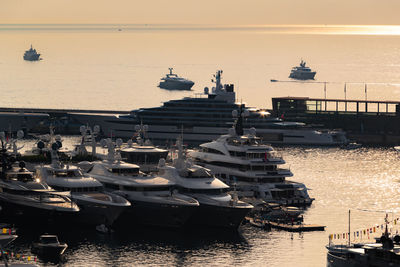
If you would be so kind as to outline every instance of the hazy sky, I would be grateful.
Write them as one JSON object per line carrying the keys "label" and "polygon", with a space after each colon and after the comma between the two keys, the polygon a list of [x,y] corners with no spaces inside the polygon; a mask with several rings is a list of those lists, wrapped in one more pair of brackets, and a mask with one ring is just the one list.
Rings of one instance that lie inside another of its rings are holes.
{"label": "hazy sky", "polygon": [[180,23],[209,24],[392,24],[400,24],[400,0],[195,0],[144,0],[140,1],[134,0],[0,0],[0,23],[142,23],[146,24],[159,23],[171,24]]}

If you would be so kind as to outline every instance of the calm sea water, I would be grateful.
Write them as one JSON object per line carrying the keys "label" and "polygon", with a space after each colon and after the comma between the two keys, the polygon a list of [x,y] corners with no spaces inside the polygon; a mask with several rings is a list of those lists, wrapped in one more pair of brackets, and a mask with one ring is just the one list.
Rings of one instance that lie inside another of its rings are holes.
{"label": "calm sea water", "polygon": [[[368,99],[399,100],[400,92],[397,84],[400,80],[400,37],[396,28],[376,29],[375,35],[367,35],[364,28],[351,31],[346,28],[284,28],[236,27],[223,29],[196,27],[115,25],[91,26],[0,25],[0,88],[2,92],[0,106],[52,108],[84,108],[129,110],[134,108],[156,106],[165,101],[202,92],[204,86],[210,86],[210,79],[216,69],[224,69],[224,82],[235,83],[239,99],[252,106],[269,107],[273,96],[298,96],[323,97],[323,86],[319,84],[285,83],[269,83],[270,79],[286,80],[291,67],[298,64],[302,57],[317,71],[316,81],[336,82],[327,86],[328,97],[344,97],[343,82],[369,82]],[[87,229],[71,228],[58,233],[61,239],[69,244],[62,266],[240,266],[325,266],[328,233],[345,233],[348,228],[348,209],[352,210],[352,230],[361,230],[383,223],[384,213],[379,211],[391,211],[389,217],[396,218],[400,213],[398,197],[400,189],[399,154],[390,148],[365,148],[350,151],[337,148],[295,148],[279,148],[294,174],[293,180],[305,183],[310,189],[310,195],[316,199],[313,205],[305,211],[305,222],[327,225],[327,231],[296,234],[273,230],[269,232],[244,225],[238,233],[226,233],[213,230],[188,232],[153,229],[133,229],[129,233],[117,231],[112,235],[103,235]],[[155,87],[160,79],[172,65],[179,74],[197,82],[192,92],[169,92]],[[22,229],[14,247],[27,255],[31,242],[43,231],[38,229]],[[43,60],[39,62],[26,62],[22,60],[23,52],[32,44],[42,54]],[[347,98],[365,99],[364,84],[347,84]],[[68,139],[65,146],[71,146],[73,139]],[[43,265],[54,266],[50,262]]]}

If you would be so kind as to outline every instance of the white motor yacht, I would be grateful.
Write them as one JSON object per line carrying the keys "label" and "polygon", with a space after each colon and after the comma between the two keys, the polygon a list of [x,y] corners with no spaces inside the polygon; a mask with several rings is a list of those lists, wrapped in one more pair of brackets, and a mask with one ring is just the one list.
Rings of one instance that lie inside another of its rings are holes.
{"label": "white motor yacht", "polygon": [[147,175],[140,172],[140,167],[134,164],[126,163],[120,160],[120,157],[115,157],[115,146],[108,140],[109,154],[108,160],[93,162],[92,166],[88,172],[89,175],[95,178],[103,184],[106,190],[122,196],[131,202],[132,206],[123,213],[117,222],[120,225],[128,225],[137,224],[168,227],[180,227],[184,225],[189,218],[197,209],[199,205],[198,201],[191,197],[181,194],[175,190],[176,183],[157,175]]}
{"label": "white motor yacht", "polygon": [[103,185],[98,181],[91,177],[85,177],[79,167],[60,163],[57,156],[57,144],[54,142],[52,153],[52,161],[51,165],[41,165],[36,167],[35,173],[37,178],[43,181],[56,190],[63,191],[71,191],[71,196],[81,209],[80,216],[76,218],[83,223],[95,225],[99,225],[104,224],[110,227],[114,222],[125,209],[130,206],[130,202],[120,196],[103,190]]}
{"label": "white motor yacht", "polygon": [[301,80],[305,80],[314,79],[316,72],[311,70],[310,68],[306,66],[306,62],[302,60],[301,59],[300,65],[292,68],[289,78]]}
{"label": "white motor yacht", "polygon": [[166,166],[165,161],[159,165],[159,175],[166,178],[171,181],[175,182],[179,191],[194,198],[199,202],[200,206],[190,219],[190,224],[222,227],[235,229],[238,228],[245,216],[253,207],[253,206],[237,199],[237,195],[231,196],[228,192],[231,188],[211,174],[211,171],[203,167],[194,164],[184,158],[182,148],[182,141],[178,139],[178,148],[179,146],[178,158],[174,160],[173,166]]}
{"label": "white motor yacht", "polygon": [[285,205],[310,205],[314,199],[309,197],[305,184],[288,181],[284,178],[294,176],[290,170],[278,166],[285,163],[282,157],[269,145],[262,144],[261,140],[255,134],[255,129],[251,129],[249,134],[243,135],[242,120],[244,116],[241,110],[239,116],[236,111],[232,113],[238,118],[235,128],[230,129],[230,134],[222,136],[213,142],[202,144],[199,151],[193,151],[189,154],[199,164],[207,168],[211,169],[214,174],[231,186],[237,183],[238,192],[241,197],[252,198],[260,198],[267,202],[274,202]]}
{"label": "white motor yacht", "polygon": [[184,78],[180,77],[176,74],[173,73],[173,68],[169,68],[170,73],[165,76],[166,77],[161,78],[159,85],[160,88],[172,90],[190,90],[191,88],[194,84],[194,82]]}

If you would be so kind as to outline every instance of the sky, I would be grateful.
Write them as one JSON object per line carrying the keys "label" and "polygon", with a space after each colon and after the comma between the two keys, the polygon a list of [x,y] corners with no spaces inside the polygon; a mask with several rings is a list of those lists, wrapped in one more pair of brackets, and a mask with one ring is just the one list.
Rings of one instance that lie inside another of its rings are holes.
{"label": "sky", "polygon": [[398,13],[400,6],[400,0],[195,0],[66,0],[0,0],[0,24],[14,24],[90,23],[151,24],[216,24],[239,25],[282,24],[373,25],[400,25],[400,17]]}

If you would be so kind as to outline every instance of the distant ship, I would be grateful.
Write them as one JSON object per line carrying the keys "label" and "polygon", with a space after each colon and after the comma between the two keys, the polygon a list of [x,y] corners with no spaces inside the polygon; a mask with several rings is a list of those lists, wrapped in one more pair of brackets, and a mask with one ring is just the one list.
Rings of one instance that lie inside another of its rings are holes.
{"label": "distant ship", "polygon": [[314,77],[316,73],[315,71],[311,71],[311,69],[310,68],[306,66],[306,62],[302,60],[301,59],[300,66],[293,67],[289,76],[289,78],[297,79],[299,80],[303,80],[314,79]]}
{"label": "distant ship", "polygon": [[191,88],[194,84],[195,83],[187,79],[180,77],[176,74],[172,73],[173,68],[169,68],[170,73],[165,76],[166,77],[161,78],[161,82],[159,83],[159,87],[164,89],[175,90],[190,90]]}
{"label": "distant ship", "polygon": [[24,56],[23,55],[24,60],[31,61],[37,61],[41,59],[40,56],[41,55],[37,53],[36,49],[33,49],[31,44],[30,50],[25,51]]}

